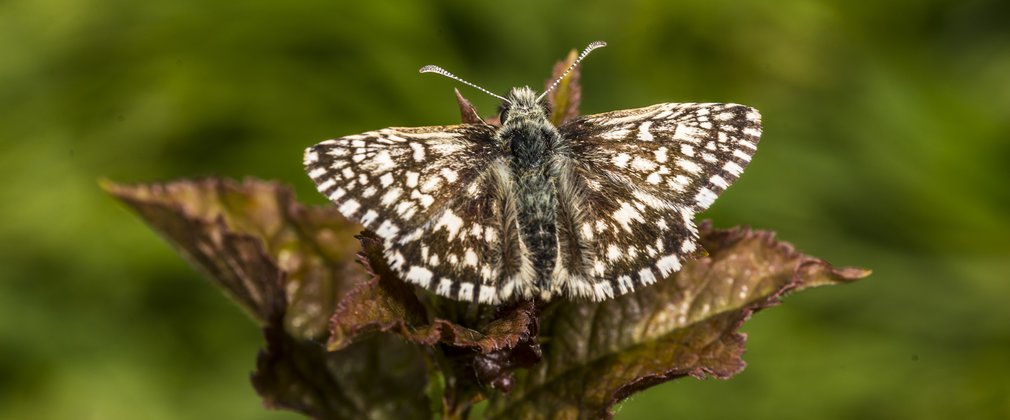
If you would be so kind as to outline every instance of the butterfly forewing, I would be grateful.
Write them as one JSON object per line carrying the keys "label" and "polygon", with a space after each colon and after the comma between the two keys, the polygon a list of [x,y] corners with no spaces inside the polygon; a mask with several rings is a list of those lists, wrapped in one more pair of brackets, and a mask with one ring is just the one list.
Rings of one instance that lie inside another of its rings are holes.
{"label": "butterfly forewing", "polygon": [[[570,151],[564,165],[574,174],[569,180],[571,192],[560,200],[580,209],[579,227],[558,233],[572,237],[558,239],[562,243],[580,243],[589,251],[583,253],[581,263],[591,274],[573,277],[572,284],[582,284],[575,290],[585,290],[590,297],[600,300],[632,291],[637,287],[650,284],[680,269],[683,263],[699,251],[693,216],[709,207],[716,197],[737,179],[755,151],[760,135],[760,116],[753,108],[732,104],[660,104],[649,107],[580,117],[560,127],[561,135],[570,140]],[[571,266],[579,252],[570,252],[563,255]]]}
{"label": "butterfly forewing", "polygon": [[612,174],[625,177],[644,190],[653,192],[661,198],[692,206],[696,212],[707,209],[718,195],[739,177],[755,152],[761,133],[760,114],[753,108],[737,104],[687,103],[666,103],[643,108],[610,112],[582,117],[563,125],[560,129],[564,136],[572,139],[576,157]]}
{"label": "butterfly forewing", "polygon": [[499,192],[491,164],[501,159],[503,151],[494,141],[494,128],[483,124],[411,128],[390,128],[325,141],[306,150],[304,160],[308,172],[320,192],[331,199],[343,215],[372,230],[384,240],[386,258],[391,268],[406,280],[452,298],[488,302],[496,301],[492,280],[500,255],[497,200]]}

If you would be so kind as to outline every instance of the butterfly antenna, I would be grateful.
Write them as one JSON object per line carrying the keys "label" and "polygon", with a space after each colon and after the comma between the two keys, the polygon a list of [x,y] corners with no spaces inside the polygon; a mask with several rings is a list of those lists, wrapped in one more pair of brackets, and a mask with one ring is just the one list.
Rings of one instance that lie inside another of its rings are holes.
{"label": "butterfly antenna", "polygon": [[536,99],[539,101],[545,97],[549,92],[556,88],[567,75],[592,51],[598,48],[601,48],[607,45],[606,42],[600,41],[596,41],[589,44],[580,54],[569,68],[547,89]]}
{"label": "butterfly antenna", "polygon": [[462,79],[438,66],[432,65],[426,65],[419,70],[420,73],[435,73],[456,80],[490,95],[502,100],[503,101],[511,104],[512,102],[508,99],[499,95],[495,94],[484,88]]}

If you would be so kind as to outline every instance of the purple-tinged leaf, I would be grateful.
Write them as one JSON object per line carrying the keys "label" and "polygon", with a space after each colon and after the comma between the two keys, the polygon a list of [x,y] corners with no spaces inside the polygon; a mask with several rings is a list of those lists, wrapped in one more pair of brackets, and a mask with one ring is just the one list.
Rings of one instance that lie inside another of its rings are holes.
{"label": "purple-tinged leaf", "polygon": [[[578,116],[581,99],[580,68],[576,67],[563,79],[554,90],[548,93],[547,99],[551,109],[550,120],[555,126],[559,126],[563,123]],[[551,77],[545,83],[545,89],[561,76],[575,61],[578,57],[578,52],[572,49],[564,61],[559,61],[554,65]]]}

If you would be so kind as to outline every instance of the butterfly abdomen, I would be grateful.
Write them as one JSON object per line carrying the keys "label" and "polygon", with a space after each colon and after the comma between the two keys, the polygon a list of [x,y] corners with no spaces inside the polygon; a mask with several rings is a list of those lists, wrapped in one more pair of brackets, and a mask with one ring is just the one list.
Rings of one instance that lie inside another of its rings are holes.
{"label": "butterfly abdomen", "polygon": [[510,167],[514,181],[513,185],[519,222],[519,228],[526,255],[533,267],[534,272],[533,285],[536,290],[550,290],[551,274],[557,259],[557,221],[558,197],[556,185],[557,176],[555,167],[552,163],[560,140],[560,134],[546,119],[530,118],[511,122],[501,129],[500,138],[503,144],[507,145],[512,156]]}

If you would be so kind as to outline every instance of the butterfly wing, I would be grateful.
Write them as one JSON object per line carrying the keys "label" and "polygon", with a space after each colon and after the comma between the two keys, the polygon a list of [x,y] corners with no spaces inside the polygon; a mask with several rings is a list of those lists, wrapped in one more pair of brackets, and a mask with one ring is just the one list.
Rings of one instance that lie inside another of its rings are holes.
{"label": "butterfly wing", "polygon": [[650,284],[679,270],[684,262],[696,254],[698,233],[694,223],[694,214],[708,208],[719,194],[738,178],[754,153],[761,134],[760,115],[754,108],[733,104],[715,104],[667,103],[636,109],[618,111],[581,117],[564,124],[558,131],[571,142],[570,153],[561,159],[562,177],[561,201],[575,217],[565,218],[578,224],[559,231],[562,252],[559,261],[568,277],[559,278],[565,293],[601,300]]}
{"label": "butterfly wing", "polygon": [[450,126],[407,128],[390,128],[325,141],[305,150],[304,163],[318,190],[336,204],[343,215],[374,231],[384,242],[384,255],[391,268],[403,279],[454,299],[488,302],[497,302],[496,284],[497,268],[503,258],[502,243],[511,232],[502,229],[501,194],[494,170],[503,157],[502,149],[494,140],[494,128],[485,125],[466,124]]}

